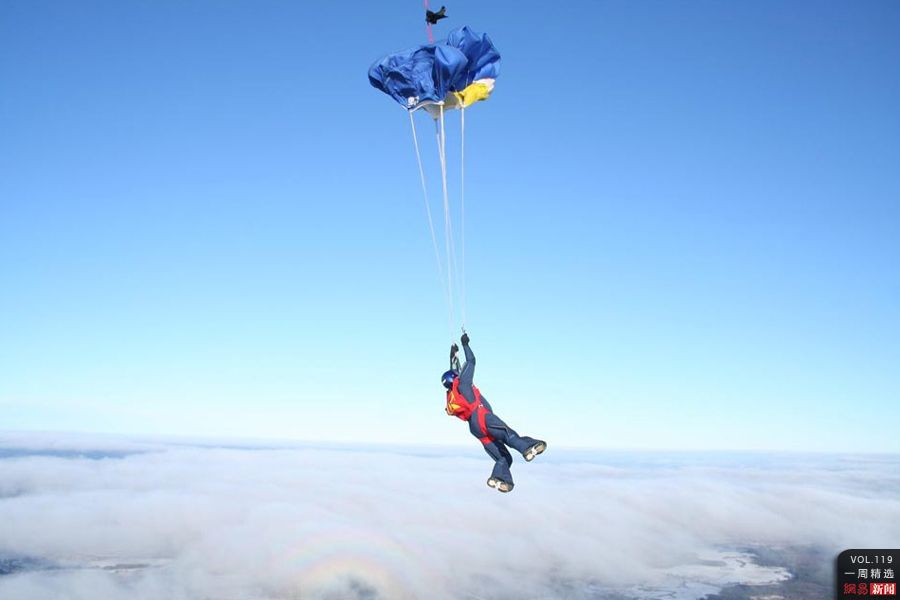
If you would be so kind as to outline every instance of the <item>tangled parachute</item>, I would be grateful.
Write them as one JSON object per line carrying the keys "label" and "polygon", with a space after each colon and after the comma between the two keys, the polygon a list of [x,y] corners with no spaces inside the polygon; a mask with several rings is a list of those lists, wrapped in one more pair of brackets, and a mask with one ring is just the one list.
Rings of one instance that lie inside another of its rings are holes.
{"label": "tangled parachute", "polygon": [[490,96],[500,69],[500,55],[487,35],[477,33],[468,27],[464,26],[450,32],[447,39],[434,44],[428,44],[388,55],[374,64],[369,71],[369,82],[409,110],[425,108],[434,116],[438,115],[440,105],[445,109],[467,107]]}
{"label": "tangled parachute", "polygon": [[[465,288],[465,108],[490,97],[500,70],[500,55],[488,36],[464,26],[450,32],[446,39],[387,55],[372,65],[368,74],[370,83],[391,97],[408,111],[425,203],[425,207],[440,279],[446,295],[448,310],[448,322],[451,334],[457,323],[465,328],[466,313]],[[441,174],[443,201],[445,250],[443,258],[435,233],[424,168],[422,163],[414,115],[421,108],[434,119]],[[460,116],[459,206],[452,207],[448,196],[445,114],[447,109],[458,109]],[[459,214],[459,231],[454,233],[453,214]],[[455,305],[460,307],[460,320],[456,322]]]}

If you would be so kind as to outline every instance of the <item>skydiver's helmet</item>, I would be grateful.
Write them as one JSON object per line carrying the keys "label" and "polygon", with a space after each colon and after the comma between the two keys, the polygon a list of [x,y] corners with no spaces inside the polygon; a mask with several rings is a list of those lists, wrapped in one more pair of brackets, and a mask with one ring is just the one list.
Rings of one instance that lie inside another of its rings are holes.
{"label": "skydiver's helmet", "polygon": [[442,374],[442,383],[444,387],[448,390],[452,389],[454,380],[459,377],[459,373],[455,370],[451,369]]}

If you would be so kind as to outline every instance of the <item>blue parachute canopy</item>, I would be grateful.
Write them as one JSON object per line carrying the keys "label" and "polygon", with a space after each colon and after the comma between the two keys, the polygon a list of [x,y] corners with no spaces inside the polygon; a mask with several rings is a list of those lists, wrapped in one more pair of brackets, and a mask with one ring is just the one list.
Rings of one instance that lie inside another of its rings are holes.
{"label": "blue parachute canopy", "polygon": [[500,53],[493,44],[487,34],[480,34],[474,31],[467,26],[463,26],[450,32],[444,43],[458,49],[464,53],[468,61],[466,69],[466,78],[462,81],[455,81],[451,91],[460,91],[475,81],[486,78],[495,79],[499,76],[500,66]]}
{"label": "blue parachute canopy", "polygon": [[487,78],[494,79],[499,75],[500,55],[486,35],[477,33],[466,26],[451,31],[447,39],[433,44],[424,45],[388,55],[376,62],[369,70],[369,81],[373,86],[389,95],[406,109],[413,109],[424,103],[443,101],[449,92],[461,91],[475,80]]}
{"label": "blue parachute canopy", "polygon": [[440,102],[452,88],[454,82],[465,77],[465,71],[468,60],[463,52],[456,48],[442,44],[434,44],[421,46],[386,56],[369,69],[369,80],[372,85],[388,94],[403,106],[410,109],[425,101]]}

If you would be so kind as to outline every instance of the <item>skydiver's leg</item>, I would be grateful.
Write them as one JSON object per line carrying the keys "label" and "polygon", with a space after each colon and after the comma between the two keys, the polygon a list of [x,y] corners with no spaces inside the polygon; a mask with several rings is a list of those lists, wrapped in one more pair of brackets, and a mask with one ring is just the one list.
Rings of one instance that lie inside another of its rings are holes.
{"label": "skydiver's leg", "polygon": [[524,455],[529,449],[542,442],[533,438],[526,436],[521,436],[493,413],[489,413],[485,415],[485,424],[489,433],[494,439],[507,445]]}
{"label": "skydiver's leg", "polygon": [[513,459],[511,455],[505,446],[497,441],[494,441],[484,445],[485,452],[495,461],[491,476],[492,479],[497,479],[512,485],[513,481],[510,469]]}

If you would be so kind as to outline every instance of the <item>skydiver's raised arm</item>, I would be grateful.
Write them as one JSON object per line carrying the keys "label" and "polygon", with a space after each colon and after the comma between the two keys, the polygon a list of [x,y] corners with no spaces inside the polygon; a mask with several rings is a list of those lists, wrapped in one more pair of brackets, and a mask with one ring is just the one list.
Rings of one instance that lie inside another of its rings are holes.
{"label": "skydiver's raised arm", "polygon": [[473,382],[474,372],[476,361],[474,354],[469,345],[469,338],[467,334],[463,334],[461,339],[466,361],[460,374],[460,387],[464,387],[471,388]]}
{"label": "skydiver's raised arm", "polygon": [[471,349],[468,343],[464,343],[463,348],[467,364],[470,363],[474,367],[476,360],[474,354]]}

